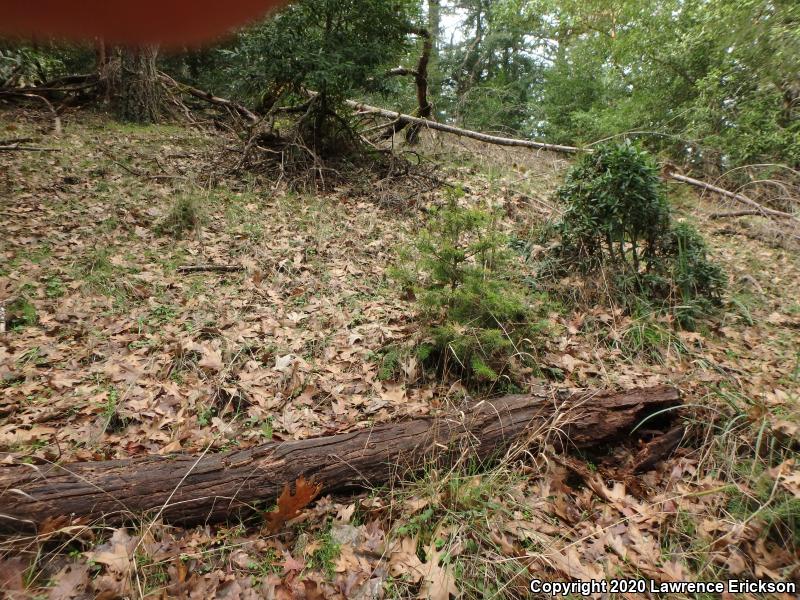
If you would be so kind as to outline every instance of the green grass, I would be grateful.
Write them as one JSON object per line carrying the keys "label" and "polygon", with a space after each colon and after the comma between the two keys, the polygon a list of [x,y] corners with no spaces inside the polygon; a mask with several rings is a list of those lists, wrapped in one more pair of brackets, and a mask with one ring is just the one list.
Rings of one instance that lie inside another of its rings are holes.
{"label": "green grass", "polygon": [[129,306],[134,297],[132,285],[129,281],[129,275],[134,274],[139,269],[120,267],[112,263],[112,249],[107,247],[95,246],[78,259],[73,269],[72,275],[75,279],[83,282],[84,289],[113,299],[115,309],[122,310]]}
{"label": "green grass", "polygon": [[27,327],[35,326],[38,322],[38,313],[36,308],[26,296],[21,296],[9,304],[5,307],[6,317],[6,321],[10,329],[17,330]]}
{"label": "green grass", "polygon": [[[462,463],[450,470],[443,471],[430,467],[420,475],[388,493],[397,512],[391,516],[394,524],[389,534],[389,540],[416,539],[418,557],[424,562],[437,559],[441,567],[450,571],[466,599],[517,597],[509,594],[508,585],[530,571],[525,563],[504,553],[498,542],[497,532],[501,530],[500,524],[515,513],[528,514],[528,507],[517,502],[519,488],[524,479],[505,463],[483,472],[474,464]],[[386,597],[395,598],[409,597],[416,590],[403,578],[389,578]]]}
{"label": "green grass", "polygon": [[341,553],[340,546],[333,538],[329,526],[326,531],[318,538],[320,543],[319,547],[312,553],[310,561],[310,567],[321,570],[329,580],[332,580],[335,574],[335,564]]}
{"label": "green grass", "polygon": [[647,316],[635,318],[630,325],[621,331],[618,337],[614,342],[614,346],[622,350],[623,354],[630,359],[644,359],[651,362],[663,362],[667,355],[673,354],[679,356],[686,354],[688,349],[678,335],[669,327]]}
{"label": "green grass", "polygon": [[207,216],[201,199],[189,194],[182,194],[175,199],[168,213],[155,227],[155,231],[158,235],[169,236],[180,239],[190,232],[197,233],[207,221]]}

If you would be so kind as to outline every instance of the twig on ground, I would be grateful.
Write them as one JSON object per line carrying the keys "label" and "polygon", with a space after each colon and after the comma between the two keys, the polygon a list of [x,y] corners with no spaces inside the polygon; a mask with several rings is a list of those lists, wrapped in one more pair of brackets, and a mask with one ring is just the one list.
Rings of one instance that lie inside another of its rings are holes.
{"label": "twig on ground", "polygon": [[764,213],[762,211],[754,209],[749,209],[745,210],[722,212],[718,212],[709,214],[709,219],[731,218],[745,216],[764,216]]}
{"label": "twig on ground", "polygon": [[244,271],[245,267],[238,265],[185,265],[183,266],[178,266],[176,270],[179,273],[211,272],[237,272]]}
{"label": "twig on ground", "polygon": [[49,110],[53,119],[53,133],[59,136],[62,132],[62,126],[60,118],[52,103],[43,96],[37,94],[10,90],[1,92],[3,95],[7,95],[27,98],[37,100],[43,102]]}
{"label": "twig on ground", "polygon": [[14,144],[10,145],[0,145],[0,152],[26,151],[33,152],[58,152],[61,150],[57,148],[36,147],[32,146],[22,146],[18,144]]}

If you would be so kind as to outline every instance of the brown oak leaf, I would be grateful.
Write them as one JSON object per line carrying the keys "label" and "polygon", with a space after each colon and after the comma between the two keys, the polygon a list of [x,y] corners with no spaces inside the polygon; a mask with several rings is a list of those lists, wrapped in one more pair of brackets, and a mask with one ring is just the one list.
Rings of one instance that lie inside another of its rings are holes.
{"label": "brown oak leaf", "polygon": [[297,517],[302,509],[309,505],[312,500],[320,493],[322,485],[307,480],[301,476],[295,481],[295,494],[290,493],[289,483],[285,484],[282,492],[278,499],[276,509],[266,515],[269,531],[273,534],[278,532],[284,525],[289,520]]}

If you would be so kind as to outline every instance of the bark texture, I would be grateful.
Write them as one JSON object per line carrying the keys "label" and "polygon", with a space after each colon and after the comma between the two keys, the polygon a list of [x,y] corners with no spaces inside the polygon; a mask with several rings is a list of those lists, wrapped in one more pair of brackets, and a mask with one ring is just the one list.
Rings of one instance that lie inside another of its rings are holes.
{"label": "bark texture", "polygon": [[512,445],[537,446],[546,441],[566,447],[588,448],[624,440],[643,418],[680,403],[678,390],[663,386],[617,393],[541,391],[533,394],[508,396],[471,405],[461,412],[391,423],[341,434],[297,441],[272,442],[249,449],[198,457],[186,455],[137,457],[132,459],[55,465],[14,464],[0,468],[0,527],[30,529],[56,517],[102,518],[111,523],[129,520],[145,513],[158,514],[167,522],[192,523],[220,521],[251,509],[254,501],[272,501],[286,485],[303,476],[323,484],[323,493],[380,485],[429,461],[451,462],[463,454],[482,460],[505,453]]}
{"label": "bark texture", "polygon": [[120,120],[143,124],[158,123],[161,119],[164,106],[164,91],[157,68],[156,61],[158,50],[158,46],[144,46],[122,50],[117,84],[115,92],[116,111]]}

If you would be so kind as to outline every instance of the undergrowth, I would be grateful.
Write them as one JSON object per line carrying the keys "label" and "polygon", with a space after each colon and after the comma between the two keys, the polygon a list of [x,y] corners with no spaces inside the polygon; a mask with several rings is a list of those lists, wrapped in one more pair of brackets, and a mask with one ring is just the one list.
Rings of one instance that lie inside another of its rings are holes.
{"label": "undergrowth", "polygon": [[681,327],[694,329],[697,319],[707,316],[720,306],[726,278],[721,268],[710,260],[704,239],[690,224],[673,220],[656,164],[651,156],[631,143],[601,145],[594,153],[584,156],[569,172],[556,197],[566,208],[559,227],[560,243],[551,261],[541,270],[556,275],[576,273],[586,276],[591,285],[593,275],[601,272],[613,300],[629,311],[644,300],[657,309],[672,313]]}
{"label": "undergrowth", "polygon": [[[509,519],[522,518],[530,512],[522,496],[524,481],[509,465],[502,465],[482,473],[462,462],[452,468],[443,470],[431,468],[389,493],[392,505],[400,509],[389,535],[390,540],[412,542],[417,556],[429,572],[436,573],[438,569],[452,574],[463,597],[468,599],[489,598],[526,598],[529,570],[523,553],[517,558],[508,556],[508,545],[501,525]],[[406,577],[392,577],[385,586],[388,598],[408,598],[417,591],[417,585]],[[530,539],[525,550],[537,550],[535,540]],[[426,588],[423,580],[419,597],[424,597]]]}
{"label": "undergrowth", "polygon": [[[798,458],[798,447],[792,434],[800,425],[800,417],[795,410],[772,407],[762,399],[748,397],[734,384],[720,384],[713,389],[707,400],[708,409],[690,421],[697,435],[702,454],[697,469],[698,478],[708,474],[725,485],[709,491],[722,492],[722,500],[714,506],[718,520],[727,524],[723,530],[709,532],[680,526],[679,522],[667,537],[691,558],[692,566],[701,577],[721,577],[726,573],[713,560],[720,543],[731,545],[732,554],[748,555],[753,548],[770,548],[795,557],[800,547],[800,500],[797,496],[796,476],[791,472]],[[787,567],[786,573],[776,572],[777,579],[787,579],[792,568]],[[736,563],[731,562],[727,567],[734,568]]]}
{"label": "undergrowth", "polygon": [[471,384],[496,384],[502,380],[507,384],[513,382],[522,368],[535,368],[534,352],[538,341],[548,327],[521,282],[522,274],[508,246],[508,239],[498,228],[497,215],[489,211],[459,205],[460,192],[451,192],[444,207],[434,211],[426,228],[419,234],[414,245],[404,251],[400,266],[393,271],[395,278],[417,299],[425,337],[417,347],[417,356],[424,364],[437,368],[441,373],[456,372]]}

